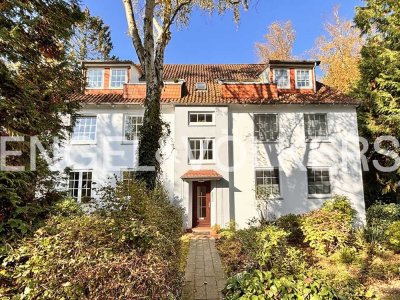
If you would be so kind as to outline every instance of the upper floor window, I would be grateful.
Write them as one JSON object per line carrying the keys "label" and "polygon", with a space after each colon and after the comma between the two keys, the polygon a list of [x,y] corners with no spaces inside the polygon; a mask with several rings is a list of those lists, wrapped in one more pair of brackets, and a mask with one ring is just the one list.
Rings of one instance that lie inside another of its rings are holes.
{"label": "upper floor window", "polygon": [[296,88],[302,89],[303,88],[312,88],[311,81],[311,70],[296,70]]}
{"label": "upper floor window", "polygon": [[76,120],[75,126],[74,126],[71,138],[71,140],[76,141],[95,141],[96,139],[96,125],[97,121],[95,116],[85,116],[83,117],[78,117]]}
{"label": "upper floor window", "polygon": [[128,82],[127,81],[127,70],[125,69],[111,69],[110,86],[112,88],[122,88],[124,83]]}
{"label": "upper floor window", "polygon": [[192,138],[194,139],[189,139],[189,161],[212,161],[214,157],[213,153],[214,149],[214,139],[210,138]]}
{"label": "upper floor window", "polygon": [[143,124],[143,118],[142,116],[132,115],[125,115],[124,128],[124,139],[128,141],[135,140],[139,139],[140,129]]}
{"label": "upper floor window", "polygon": [[199,82],[195,83],[195,90],[198,91],[206,91],[207,89],[207,84],[204,82]]}
{"label": "upper floor window", "polygon": [[256,191],[257,199],[263,198],[265,197],[269,197],[272,195],[279,195],[280,193],[279,168],[269,168],[271,169],[256,170]]}
{"label": "upper floor window", "polygon": [[289,69],[274,69],[274,74],[275,80],[274,80],[277,85],[278,88],[285,89],[289,89],[290,87],[290,76]]}
{"label": "upper floor window", "polygon": [[69,196],[73,198],[81,201],[84,202],[91,199],[92,193],[92,172],[86,171],[73,171],[69,173]]}
{"label": "upper floor window", "polygon": [[259,141],[275,141],[278,139],[279,131],[278,118],[278,114],[255,114],[254,117],[254,134],[255,138]]}
{"label": "upper floor window", "polygon": [[312,195],[313,194],[330,194],[331,192],[329,169],[327,168],[316,168],[310,167],[308,168],[307,168],[308,190],[308,194]]}
{"label": "upper floor window", "polygon": [[327,126],[327,114],[323,113],[317,113],[313,114],[305,114],[304,116],[305,130],[306,139],[325,139],[328,137]]}
{"label": "upper floor window", "polygon": [[103,69],[88,69],[87,72],[87,88],[102,88],[103,86]]}
{"label": "upper floor window", "polygon": [[189,112],[189,125],[210,125],[214,124],[214,113],[212,112]]}

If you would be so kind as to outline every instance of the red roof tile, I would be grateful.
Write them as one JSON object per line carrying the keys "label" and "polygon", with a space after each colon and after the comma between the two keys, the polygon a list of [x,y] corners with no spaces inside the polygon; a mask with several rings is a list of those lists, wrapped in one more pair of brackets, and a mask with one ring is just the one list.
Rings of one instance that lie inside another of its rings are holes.
{"label": "red roof tile", "polygon": [[[205,65],[197,64],[166,64],[164,67],[164,76],[165,80],[185,79],[185,83],[183,86],[183,97],[175,99],[162,99],[162,103],[185,104],[213,104],[217,105],[232,104],[315,104],[345,104],[358,105],[358,101],[320,83],[317,84],[317,93],[307,94],[281,94],[277,98],[267,99],[259,97],[247,99],[225,98],[221,96],[220,85],[219,80],[231,81],[256,82],[260,80],[259,75],[265,70],[266,64],[209,64]],[[80,95],[74,95],[71,100],[86,103],[135,103],[139,104],[144,102],[144,99],[136,98],[125,98],[121,95],[111,94],[84,94]],[[195,91],[195,83],[204,81],[207,85],[207,91]]]}
{"label": "red roof tile", "polygon": [[190,170],[181,176],[182,179],[203,179],[220,180],[222,177],[219,173],[214,170]]}

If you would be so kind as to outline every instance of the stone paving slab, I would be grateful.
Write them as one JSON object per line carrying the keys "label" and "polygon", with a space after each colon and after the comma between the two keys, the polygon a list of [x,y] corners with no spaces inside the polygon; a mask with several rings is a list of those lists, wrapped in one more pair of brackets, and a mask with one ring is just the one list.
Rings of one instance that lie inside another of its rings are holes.
{"label": "stone paving slab", "polygon": [[207,236],[205,237],[201,237],[191,238],[189,248],[185,273],[185,283],[183,290],[182,299],[187,300],[216,300],[223,299],[221,292],[225,284],[225,280],[221,262],[219,255],[215,247],[215,238]]}

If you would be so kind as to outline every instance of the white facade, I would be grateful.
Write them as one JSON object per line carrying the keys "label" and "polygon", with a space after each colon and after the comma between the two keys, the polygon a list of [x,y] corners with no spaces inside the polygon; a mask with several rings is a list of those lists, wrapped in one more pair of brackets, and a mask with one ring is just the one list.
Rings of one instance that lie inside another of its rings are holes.
{"label": "white facade", "polygon": [[[162,147],[162,179],[172,201],[185,208],[185,228],[189,229],[200,223],[193,219],[206,212],[209,219],[208,226],[218,225],[225,227],[232,219],[241,227],[246,227],[249,220],[260,217],[260,202],[256,196],[256,174],[268,174],[275,177],[275,186],[279,180],[279,192],[272,195],[268,210],[268,217],[277,217],[291,213],[300,214],[320,207],[324,201],[336,195],[348,196],[357,212],[360,223],[365,221],[365,214],[361,164],[355,105],[331,104],[306,105],[296,104],[212,104],[162,104],[162,118],[169,124],[171,132]],[[91,197],[99,198],[95,190],[121,176],[122,172],[136,169],[138,141],[134,139],[127,141],[124,137],[128,116],[143,117],[144,109],[141,104],[104,104],[84,104],[79,115],[92,117],[85,128],[81,128],[82,135],[90,136],[91,140],[70,139],[59,149],[54,169],[62,171],[67,168],[79,174],[75,183],[67,183],[78,191],[74,196],[80,201],[84,194],[83,172],[90,172],[92,187]],[[277,132],[272,141],[258,141],[255,131],[255,117],[268,114],[273,117],[277,125]],[[309,114],[322,116],[326,122],[326,137],[306,139],[305,117]],[[194,170],[211,170],[219,174],[219,178],[187,178],[182,175]],[[199,187],[209,181],[209,208],[197,203]],[[318,173],[311,173],[317,185],[321,185],[324,179],[323,193],[316,193],[323,190],[310,188],[308,169],[315,169]],[[190,142],[199,147],[200,158],[207,156],[207,160],[197,159],[189,149]],[[131,81],[137,82],[140,76],[133,67],[130,75]],[[193,118],[211,118],[205,123],[191,120],[191,114],[201,114]],[[264,79],[270,70],[269,66],[261,75]],[[265,182],[273,182],[268,177]],[[91,135],[84,131],[91,130]]]}

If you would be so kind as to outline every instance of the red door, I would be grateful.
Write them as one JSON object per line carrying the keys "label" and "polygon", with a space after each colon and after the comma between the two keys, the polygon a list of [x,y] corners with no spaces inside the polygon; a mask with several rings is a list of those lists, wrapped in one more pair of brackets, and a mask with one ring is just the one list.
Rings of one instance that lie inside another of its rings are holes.
{"label": "red door", "polygon": [[210,192],[211,186],[209,181],[207,182],[193,182],[193,227],[199,226],[200,227],[210,227]]}

